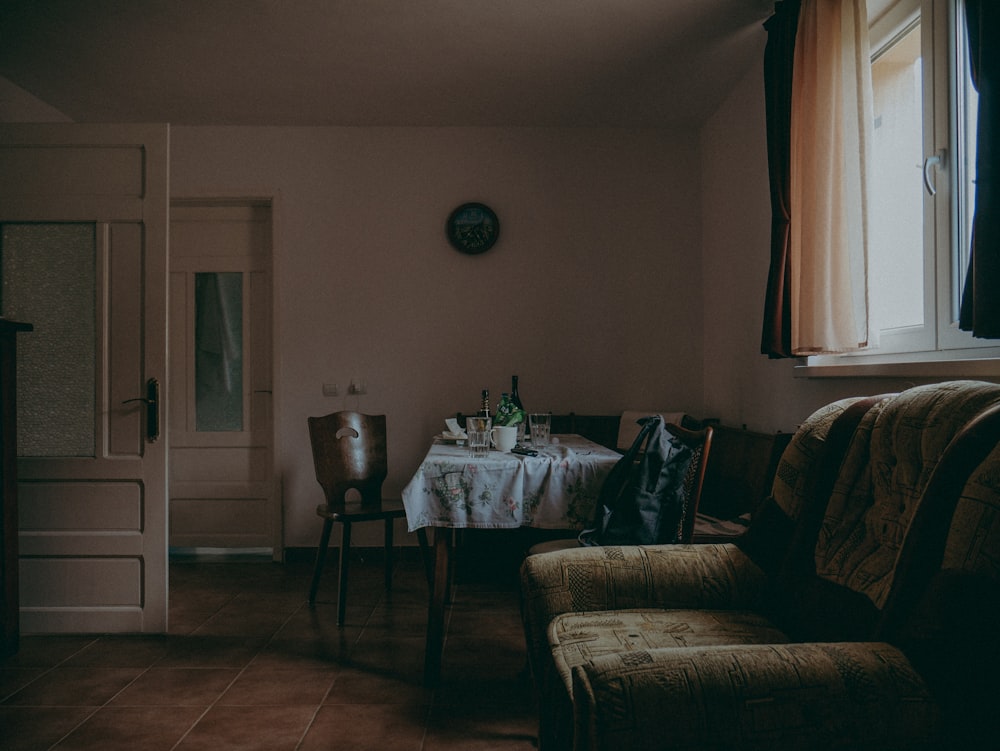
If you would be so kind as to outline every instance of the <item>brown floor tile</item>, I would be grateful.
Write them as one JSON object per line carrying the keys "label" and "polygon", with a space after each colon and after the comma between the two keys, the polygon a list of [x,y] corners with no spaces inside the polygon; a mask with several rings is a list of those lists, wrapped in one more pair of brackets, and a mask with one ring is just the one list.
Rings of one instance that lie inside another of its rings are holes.
{"label": "brown floor tile", "polygon": [[90,636],[75,636],[21,635],[18,651],[3,662],[4,667],[53,667],[75,654],[88,645],[96,641],[98,637]]}
{"label": "brown floor tile", "polygon": [[164,657],[168,649],[168,639],[164,636],[139,636],[127,635],[121,636],[114,635],[101,637],[77,652],[64,662],[63,666],[81,667],[96,666],[103,667],[144,668],[149,667]]}
{"label": "brown floor tile", "polygon": [[324,704],[409,704],[423,706],[430,705],[434,691],[423,686],[420,680],[406,680],[398,676],[382,674],[354,668],[349,668],[344,670],[337,676],[329,693],[325,700]]}
{"label": "brown floor tile", "polygon": [[208,711],[177,746],[175,751],[293,751],[306,731],[315,712],[315,707],[229,707],[217,706]]}
{"label": "brown floor tile", "polygon": [[337,675],[337,669],[281,669],[251,666],[244,670],[218,701],[219,706],[318,706],[325,698]]}
{"label": "brown floor tile", "polygon": [[535,748],[535,720],[533,716],[488,704],[472,704],[462,707],[460,711],[453,707],[438,707],[433,710],[429,719],[423,751],[437,751],[445,749],[460,749],[464,751],[529,751]]}
{"label": "brown floor tile", "polygon": [[351,575],[346,627],[336,627],[336,561],[325,571],[319,603],[311,608],[305,601],[312,568],[309,564],[171,562],[170,636],[25,636],[18,654],[0,663],[0,743],[1,751],[42,751],[60,749],[198,750],[368,749],[413,751],[443,749],[525,751],[532,747],[536,718],[531,687],[524,673],[524,645],[515,580],[489,581],[489,567],[462,572],[446,615],[447,630],[441,683],[433,690],[422,685],[427,617],[427,585],[418,556],[398,565],[392,592],[383,590],[381,561],[357,555]]}
{"label": "brown floor tile", "polygon": [[505,711],[508,716],[517,715],[533,716],[534,689],[525,675],[496,674],[488,672],[454,674],[453,670],[435,691],[434,707],[465,707],[472,705],[494,708],[498,714]]}
{"label": "brown floor tile", "polygon": [[95,713],[54,747],[54,751],[170,751],[205,711],[198,707],[172,707],[169,712],[157,707],[104,707]]}
{"label": "brown floor tile", "polygon": [[36,751],[49,748],[75,728],[94,712],[94,708],[76,707],[69,708],[33,707],[18,707],[0,706],[0,726],[2,730],[0,746],[5,751]]}
{"label": "brown floor tile", "polygon": [[102,706],[131,682],[143,671],[133,668],[69,667],[58,667],[49,671],[6,699],[4,703],[15,706]]}
{"label": "brown floor tile", "polygon": [[425,636],[394,636],[378,639],[360,639],[349,655],[348,666],[361,670],[367,670],[374,673],[410,680],[423,675],[425,646]]}
{"label": "brown floor tile", "polygon": [[6,698],[20,690],[44,673],[46,669],[37,667],[31,668],[9,668],[5,667],[0,669],[0,703],[2,703]]}
{"label": "brown floor tile", "polygon": [[230,637],[215,635],[190,634],[186,636],[170,637],[167,650],[163,657],[155,666],[159,667],[202,667],[241,668],[250,663],[267,642],[266,637]]}
{"label": "brown floor tile", "polygon": [[317,603],[314,607],[304,606],[291,614],[274,637],[278,639],[319,637],[345,643],[353,643],[359,637],[371,615],[371,608],[354,608],[348,607],[344,626],[336,626],[336,605]]}
{"label": "brown floor tile", "polygon": [[267,667],[281,669],[337,669],[348,663],[350,651],[354,646],[354,639],[342,641],[335,635],[329,638],[315,637],[275,637],[255,657],[251,664],[255,667]]}
{"label": "brown floor tile", "polygon": [[112,700],[111,704],[117,706],[190,706],[207,708],[219,698],[239,675],[239,671],[235,669],[211,668],[170,668],[156,667],[146,671]]}
{"label": "brown floor tile", "polygon": [[198,635],[206,635],[260,637],[268,638],[277,633],[288,619],[289,615],[264,609],[250,609],[242,606],[233,608],[227,607],[216,613],[202,624],[194,633]]}
{"label": "brown floor tile", "polygon": [[421,751],[427,710],[420,706],[373,704],[357,704],[353,705],[330,705],[321,707],[298,751],[327,751],[334,748],[341,751]]}

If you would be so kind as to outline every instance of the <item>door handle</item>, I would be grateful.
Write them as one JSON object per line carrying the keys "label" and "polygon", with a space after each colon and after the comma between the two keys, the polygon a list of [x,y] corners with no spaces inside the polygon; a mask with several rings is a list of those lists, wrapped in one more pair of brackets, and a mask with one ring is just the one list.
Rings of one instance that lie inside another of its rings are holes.
{"label": "door handle", "polygon": [[159,381],[155,378],[150,378],[147,382],[147,392],[145,397],[137,397],[123,401],[122,404],[127,404],[137,402],[143,402],[146,406],[146,424],[147,440],[151,443],[157,441],[159,434]]}

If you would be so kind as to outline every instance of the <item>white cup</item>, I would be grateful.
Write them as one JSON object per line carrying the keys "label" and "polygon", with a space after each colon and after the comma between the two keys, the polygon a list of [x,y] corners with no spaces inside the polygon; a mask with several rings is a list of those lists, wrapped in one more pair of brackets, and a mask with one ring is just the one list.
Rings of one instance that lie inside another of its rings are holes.
{"label": "white cup", "polygon": [[499,451],[506,452],[511,450],[517,443],[517,433],[518,431],[516,426],[497,426],[492,428],[492,440],[493,444]]}

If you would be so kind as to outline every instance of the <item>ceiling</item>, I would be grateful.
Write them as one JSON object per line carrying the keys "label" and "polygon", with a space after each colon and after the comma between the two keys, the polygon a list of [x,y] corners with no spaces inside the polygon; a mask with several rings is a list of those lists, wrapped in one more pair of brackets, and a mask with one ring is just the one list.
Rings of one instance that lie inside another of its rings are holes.
{"label": "ceiling", "polygon": [[387,126],[589,126],[656,127],[702,123],[748,70],[761,68],[762,22],[773,5],[769,0],[149,0],[0,0],[0,75],[78,122],[168,122],[176,125]]}

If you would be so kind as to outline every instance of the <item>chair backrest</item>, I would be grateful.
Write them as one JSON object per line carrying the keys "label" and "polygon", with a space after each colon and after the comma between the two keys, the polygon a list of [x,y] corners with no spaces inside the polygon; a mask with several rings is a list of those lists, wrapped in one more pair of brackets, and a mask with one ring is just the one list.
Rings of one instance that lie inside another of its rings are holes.
{"label": "chair backrest", "polygon": [[[816,508],[821,519],[835,478],[855,430],[866,413],[881,397],[852,397],[833,402],[815,411],[797,429],[781,454],[768,497],[757,508],[748,531],[735,542],[758,566],[771,575],[785,577],[789,557],[812,557],[814,540],[803,540],[802,525],[806,522],[799,517]],[[805,552],[794,553],[799,547]],[[798,543],[793,550],[793,540]]]}
{"label": "chair backrest", "polygon": [[879,610],[883,607],[893,584],[896,562],[911,522],[920,505],[926,488],[948,446],[969,422],[987,409],[1000,402],[1000,385],[971,381],[956,381],[911,388],[873,407],[874,419],[870,432],[858,431],[845,459],[830,499],[815,550],[816,572],[822,579],[865,595]]}
{"label": "chair backrest", "polygon": [[769,495],[780,458],[792,437],[791,433],[765,433],[723,425],[713,425],[712,456],[707,465],[699,512],[720,519],[733,519],[747,513],[753,514]]}
{"label": "chair backrest", "polygon": [[320,417],[309,417],[308,421],[316,478],[325,492],[328,505],[334,508],[341,508],[346,504],[348,492],[354,488],[360,495],[362,505],[376,505],[380,503],[382,485],[387,475],[386,420],[385,415],[368,415],[350,411],[339,411]]}
{"label": "chair backrest", "polygon": [[796,640],[850,640],[875,638],[897,575],[897,562],[912,522],[946,449],[967,423],[993,404],[1000,403],[1000,386],[970,380],[916,387],[880,400],[867,411],[853,433],[826,502],[805,508],[801,521],[796,555],[786,561],[774,602],[780,613],[771,617]]}
{"label": "chair backrest", "polygon": [[702,494],[714,430],[713,426],[706,426],[698,430],[690,430],[673,423],[665,424],[666,430],[691,449],[692,454],[684,480],[684,489],[685,505],[681,519],[679,543],[691,543],[697,514]]}

